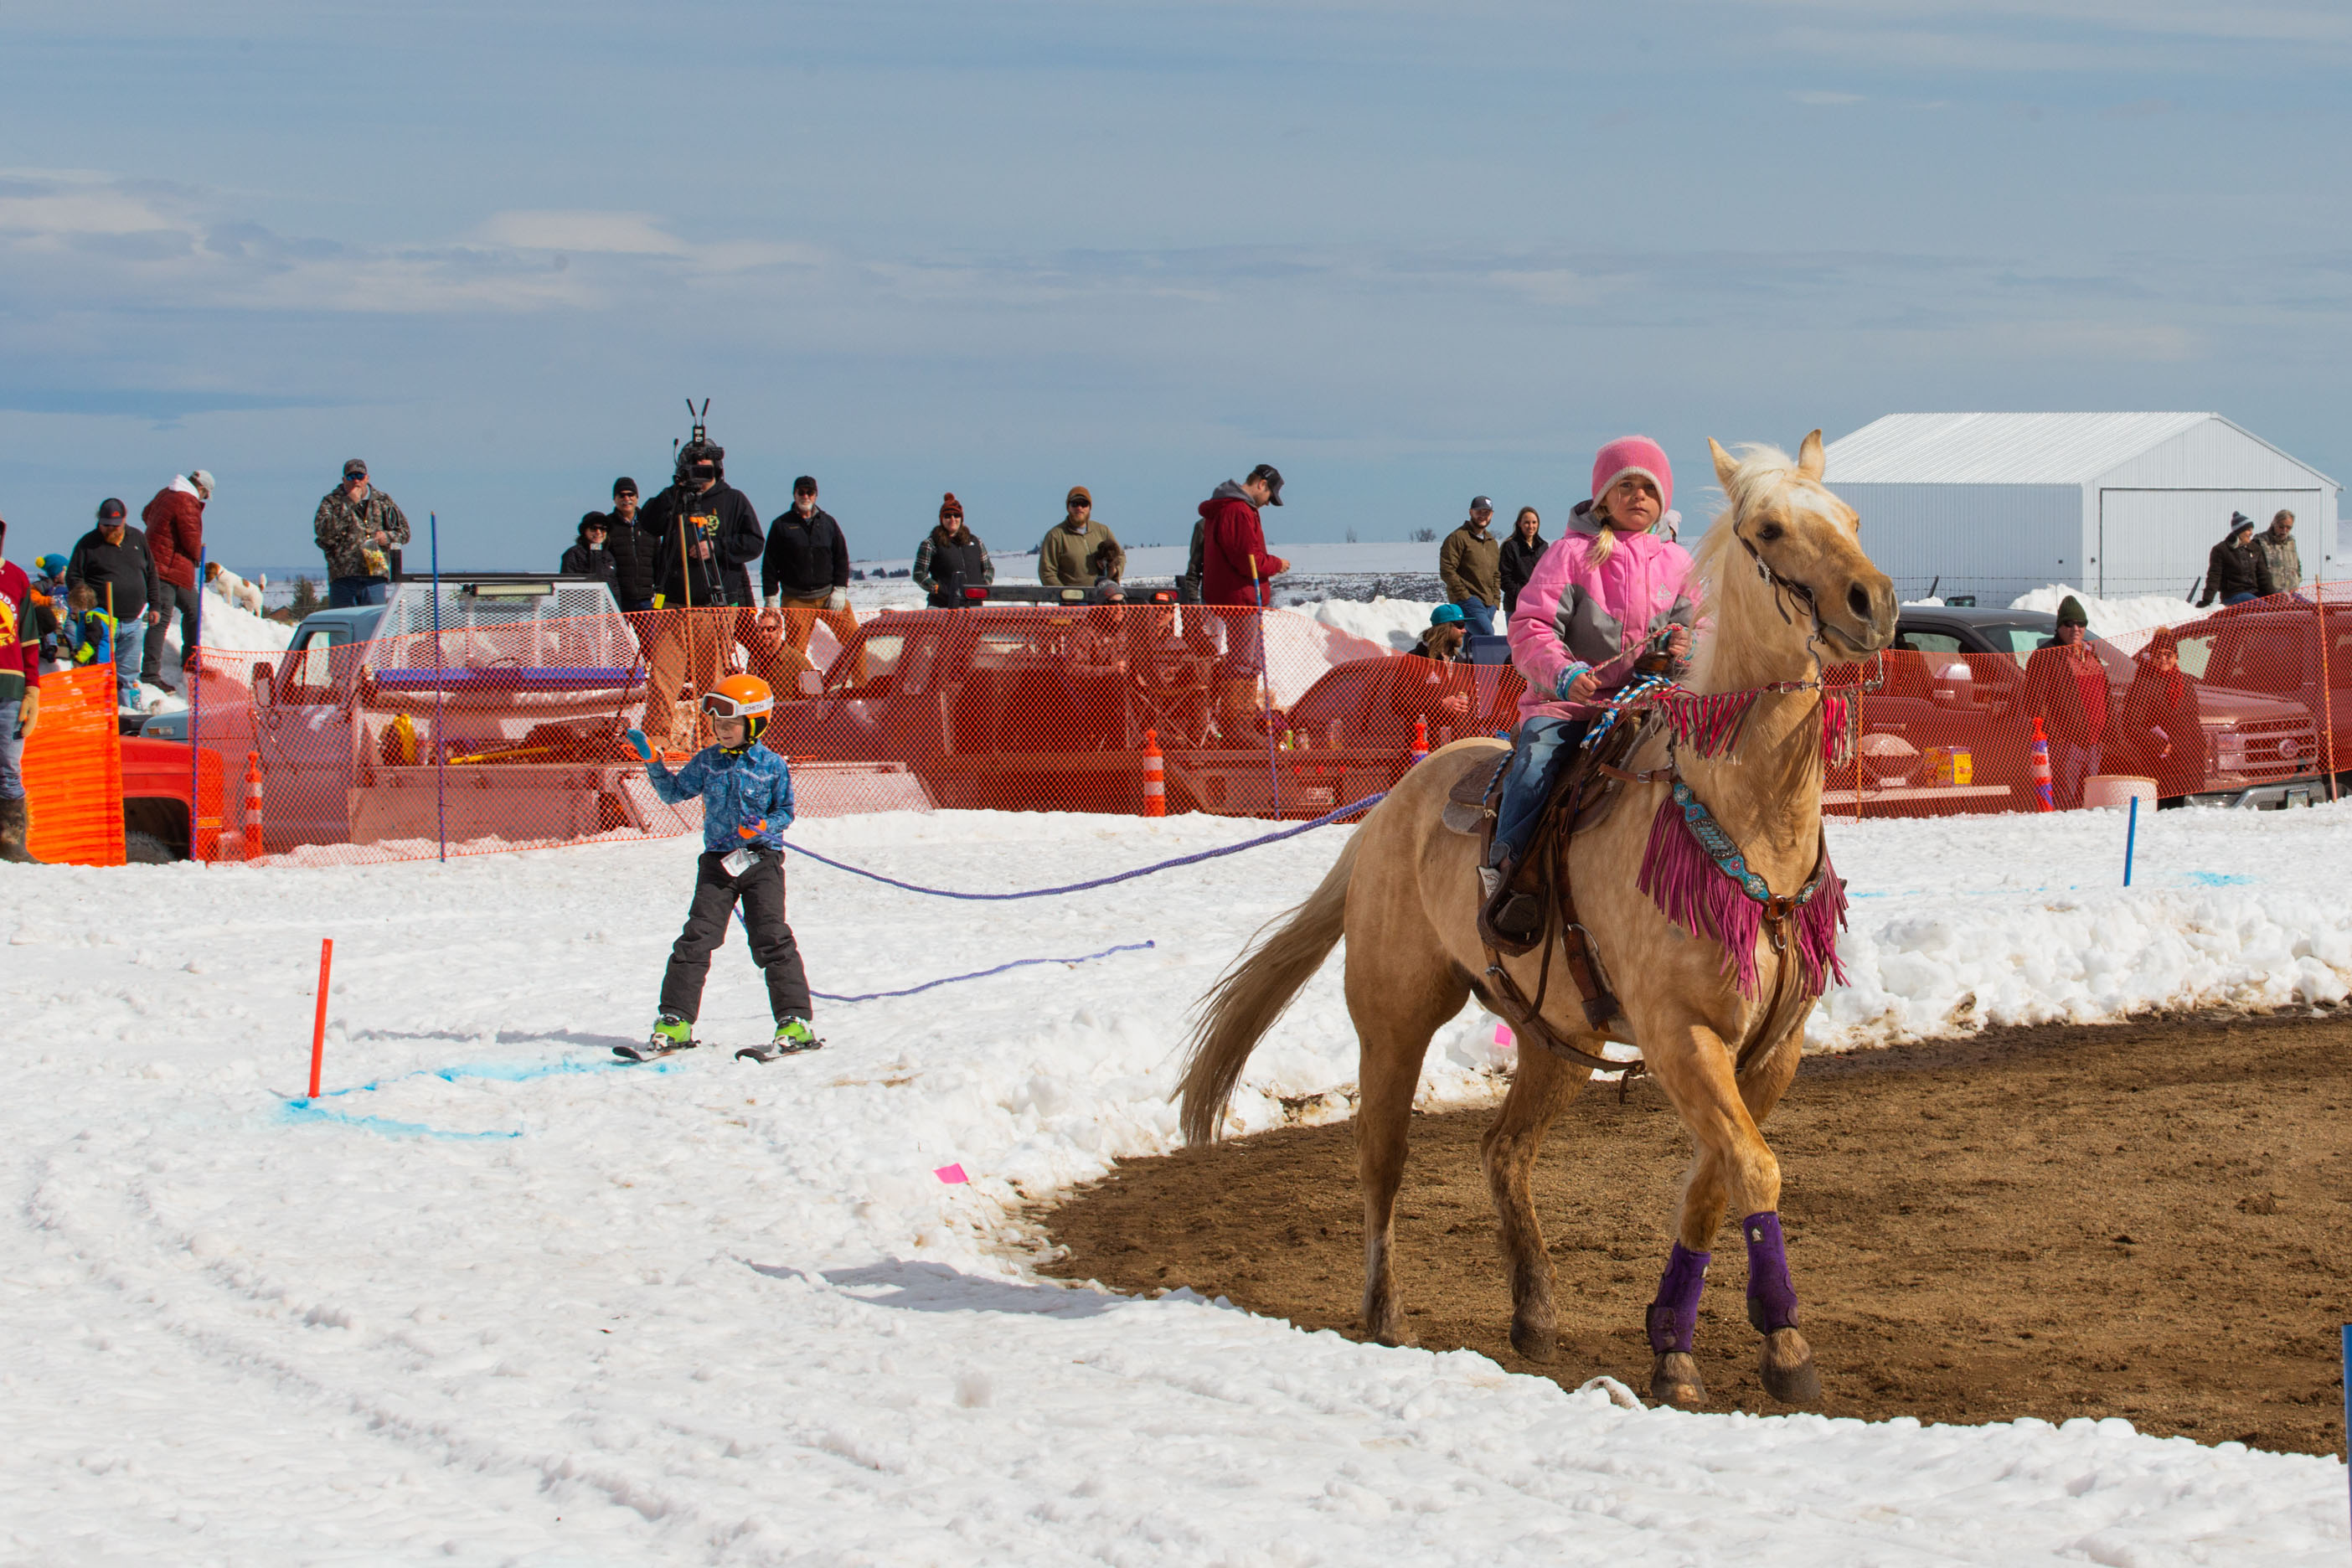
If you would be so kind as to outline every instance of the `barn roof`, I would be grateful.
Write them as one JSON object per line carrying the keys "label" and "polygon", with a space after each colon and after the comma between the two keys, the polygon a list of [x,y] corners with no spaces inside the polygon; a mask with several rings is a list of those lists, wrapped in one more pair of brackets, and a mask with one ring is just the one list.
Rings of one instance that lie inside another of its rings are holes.
{"label": "barn roof", "polygon": [[1827,478],[1830,482],[2048,484],[2085,482],[2208,420],[2220,417],[2210,413],[1898,413],[1884,416],[1827,446]]}

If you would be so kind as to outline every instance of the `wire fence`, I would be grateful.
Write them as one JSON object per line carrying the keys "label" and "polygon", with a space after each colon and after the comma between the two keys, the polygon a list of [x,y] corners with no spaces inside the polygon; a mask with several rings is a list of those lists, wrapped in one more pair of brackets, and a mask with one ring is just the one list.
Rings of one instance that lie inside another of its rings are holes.
{"label": "wire fence", "polygon": [[[790,758],[801,816],[950,808],[1316,819],[1391,788],[1423,748],[1512,729],[1523,684],[1507,663],[1435,664],[1339,631],[1301,614],[1183,605],[1015,605],[884,612],[860,623],[843,612],[791,611],[780,620],[733,608],[549,616],[444,605],[441,633],[388,616],[392,634],[355,643],[315,628],[286,652],[201,651],[194,734],[205,780],[194,857],[329,863],[396,860],[676,836],[699,830],[698,807],[659,801],[625,738],[635,727],[679,761],[710,739],[698,699],[724,675],[744,669],[766,679],[778,700],[764,742]],[[1834,817],[2066,809],[2128,789],[2168,799],[2242,800],[2294,787],[2327,799],[2352,732],[2352,584],[2229,608],[2180,627],[2092,639],[2080,654],[2051,647],[2029,626],[1979,627],[1973,647],[1956,636],[1911,630],[1878,659],[1826,672],[1853,701],[1858,744],[1827,776],[1823,805]],[[121,859],[123,841],[99,823],[119,792],[125,817],[147,809],[127,793],[166,769],[105,765],[101,682],[60,682],[26,761],[35,800],[35,853],[99,864]]]}

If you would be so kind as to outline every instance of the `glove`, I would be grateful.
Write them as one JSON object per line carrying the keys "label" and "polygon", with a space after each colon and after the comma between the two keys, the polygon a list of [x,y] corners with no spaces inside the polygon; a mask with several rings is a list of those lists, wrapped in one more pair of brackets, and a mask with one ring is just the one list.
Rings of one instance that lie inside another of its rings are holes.
{"label": "glove", "polygon": [[37,687],[27,687],[22,696],[19,715],[16,731],[16,738],[22,739],[30,735],[36,727],[39,712],[39,691]]}
{"label": "glove", "polygon": [[632,728],[625,732],[625,738],[643,761],[649,763],[653,760],[654,752],[641,729]]}
{"label": "glove", "polygon": [[748,840],[753,839],[768,826],[765,817],[754,824],[739,826],[737,830],[740,837]]}
{"label": "glove", "polygon": [[1554,688],[1556,699],[1567,700],[1570,689],[1578,679],[1590,672],[1591,666],[1580,662],[1570,662],[1556,679]]}
{"label": "glove", "polygon": [[845,588],[835,587],[828,595],[825,604],[827,610],[842,611],[849,609],[849,597]]}

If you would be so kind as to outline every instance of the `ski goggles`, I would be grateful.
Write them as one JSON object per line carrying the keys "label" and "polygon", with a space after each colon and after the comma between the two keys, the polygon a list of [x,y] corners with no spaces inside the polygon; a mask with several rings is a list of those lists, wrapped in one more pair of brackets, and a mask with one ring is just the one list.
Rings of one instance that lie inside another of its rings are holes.
{"label": "ski goggles", "polygon": [[712,691],[703,695],[700,700],[700,711],[720,718],[761,718],[769,714],[772,707],[772,700],[755,702],[741,701],[723,692]]}

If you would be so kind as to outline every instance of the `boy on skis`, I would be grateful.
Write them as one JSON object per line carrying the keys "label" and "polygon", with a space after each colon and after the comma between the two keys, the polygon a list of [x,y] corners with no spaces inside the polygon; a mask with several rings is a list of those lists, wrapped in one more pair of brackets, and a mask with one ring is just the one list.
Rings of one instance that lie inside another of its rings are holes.
{"label": "boy on skis", "polygon": [[784,919],[785,895],[781,835],[795,816],[788,764],[782,755],[757,743],[773,708],[768,683],[748,673],[730,676],[702,698],[701,710],[712,717],[715,741],[673,773],[635,731],[629,737],[646,760],[646,775],[658,798],[671,805],[699,796],[705,803],[705,843],[689,913],[668,962],[661,992],[659,1018],[643,1047],[616,1047],[615,1053],[643,1060],[697,1046],[693,1029],[712,953],[723,940],[730,918],[740,900],[752,956],[764,972],[777,1028],[771,1043],[737,1051],[738,1058],[762,1062],[822,1045],[810,1027],[811,996],[793,932]]}

